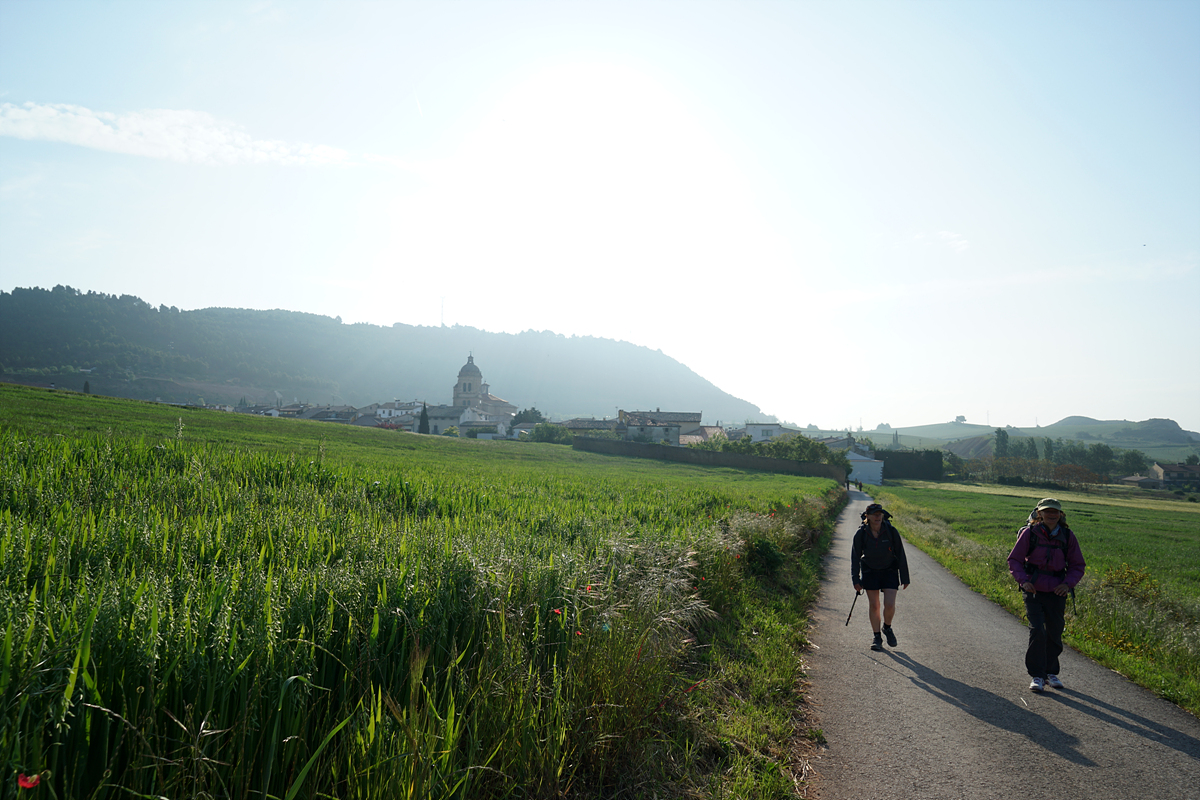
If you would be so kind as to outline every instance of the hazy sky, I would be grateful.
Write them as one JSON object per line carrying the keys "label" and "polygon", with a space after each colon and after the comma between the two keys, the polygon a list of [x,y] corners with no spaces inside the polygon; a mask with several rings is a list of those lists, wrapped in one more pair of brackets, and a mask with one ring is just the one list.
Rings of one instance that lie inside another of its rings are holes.
{"label": "hazy sky", "polygon": [[190,309],[216,306],[305,311],[375,324],[464,325],[491,331],[545,330],[618,339],[664,351],[725,390],[789,422],[831,427],[909,426],[953,420],[1027,427],[1072,415],[1135,420],[1166,416],[1200,431],[1200,3],[1194,0],[874,2],[619,2],[245,2],[0,0],[0,288],[66,285]]}

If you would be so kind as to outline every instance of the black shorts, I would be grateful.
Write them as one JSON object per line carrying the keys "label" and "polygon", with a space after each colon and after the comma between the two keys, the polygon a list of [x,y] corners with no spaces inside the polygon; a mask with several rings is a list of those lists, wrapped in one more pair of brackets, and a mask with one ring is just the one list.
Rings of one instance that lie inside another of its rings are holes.
{"label": "black shorts", "polygon": [[864,590],[900,589],[900,578],[898,569],[886,569],[884,570],[864,570],[860,578],[861,584]]}

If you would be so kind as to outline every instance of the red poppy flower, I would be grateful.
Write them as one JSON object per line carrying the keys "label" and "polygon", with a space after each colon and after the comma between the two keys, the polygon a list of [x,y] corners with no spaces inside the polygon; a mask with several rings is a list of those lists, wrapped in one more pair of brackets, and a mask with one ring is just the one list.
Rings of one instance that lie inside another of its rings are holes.
{"label": "red poppy flower", "polygon": [[27,777],[24,773],[18,774],[18,783],[20,787],[26,789],[38,787],[41,779],[40,775],[36,774]]}

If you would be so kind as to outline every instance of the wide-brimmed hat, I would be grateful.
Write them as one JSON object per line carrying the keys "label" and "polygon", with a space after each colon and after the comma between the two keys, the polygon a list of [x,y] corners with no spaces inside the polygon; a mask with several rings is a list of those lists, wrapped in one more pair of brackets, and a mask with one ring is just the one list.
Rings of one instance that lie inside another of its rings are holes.
{"label": "wide-brimmed hat", "polygon": [[889,518],[892,516],[880,503],[871,503],[861,515],[864,520],[867,515],[879,512],[883,514],[885,519]]}
{"label": "wide-brimmed hat", "polygon": [[1051,498],[1045,498],[1040,501],[1036,507],[1036,511],[1041,511],[1045,509],[1052,509],[1062,511],[1061,503],[1057,499]]}

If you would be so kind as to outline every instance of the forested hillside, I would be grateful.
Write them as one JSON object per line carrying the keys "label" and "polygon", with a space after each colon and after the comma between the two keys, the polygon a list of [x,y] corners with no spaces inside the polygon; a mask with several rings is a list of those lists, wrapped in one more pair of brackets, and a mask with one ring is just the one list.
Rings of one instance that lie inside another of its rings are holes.
{"label": "forested hillside", "polygon": [[461,326],[447,327],[347,325],[334,318],[298,312],[215,308],[185,311],[163,305],[156,308],[132,295],[109,295],[57,285],[54,289],[22,288],[0,293],[0,366],[4,380],[29,383],[55,383],[61,387],[107,395],[178,402],[306,402],[360,405],[396,399],[419,399],[434,403],[449,402],[459,368],[473,355],[493,393],[521,407],[535,406],[550,417],[613,416],[617,408],[702,411],[705,422],[773,421],[756,406],[724,392],[674,359],[645,347],[593,337],[566,337],[549,332],[498,334]]}

